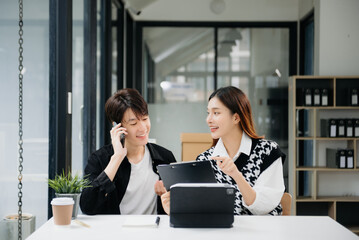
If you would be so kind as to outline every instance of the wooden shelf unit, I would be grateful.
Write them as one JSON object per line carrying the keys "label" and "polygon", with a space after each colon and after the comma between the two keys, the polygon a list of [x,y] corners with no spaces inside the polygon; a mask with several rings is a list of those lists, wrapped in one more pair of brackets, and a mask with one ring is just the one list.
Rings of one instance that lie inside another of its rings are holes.
{"label": "wooden shelf unit", "polygon": [[[321,181],[323,175],[326,180],[332,173],[336,181],[350,181],[359,182],[359,137],[342,137],[338,138],[326,137],[321,136],[320,125],[320,119],[346,119],[350,118],[359,119],[359,106],[348,106],[346,101],[347,97],[347,87],[353,87],[359,89],[359,76],[292,76],[289,80],[289,152],[288,156],[289,166],[289,170],[292,175],[290,182],[290,191],[293,197],[292,212],[295,215],[326,215],[331,217],[355,233],[359,235],[359,190],[352,194],[334,194],[330,190],[327,197],[323,191],[329,189]],[[328,106],[297,106],[297,92],[299,88],[324,88],[329,89],[328,100]],[[348,169],[335,168],[326,166],[327,157],[325,148],[345,148],[354,150],[354,168]],[[306,111],[308,133],[303,136],[298,136],[297,132],[298,122],[297,122],[299,111]],[[298,146],[303,146],[305,143],[307,147],[302,149],[309,149],[309,155],[312,159],[311,164],[303,163],[307,151],[300,151]],[[306,191],[302,190],[306,187]],[[339,191],[344,189],[336,189]]]}

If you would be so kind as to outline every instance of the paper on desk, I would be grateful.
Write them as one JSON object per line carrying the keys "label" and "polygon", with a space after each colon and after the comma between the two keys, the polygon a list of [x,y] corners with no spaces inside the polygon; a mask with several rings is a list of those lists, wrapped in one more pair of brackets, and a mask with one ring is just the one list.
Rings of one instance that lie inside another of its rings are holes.
{"label": "paper on desk", "polygon": [[146,215],[142,215],[144,216],[127,216],[122,226],[125,227],[157,227],[156,219],[157,217],[156,215],[152,216]]}

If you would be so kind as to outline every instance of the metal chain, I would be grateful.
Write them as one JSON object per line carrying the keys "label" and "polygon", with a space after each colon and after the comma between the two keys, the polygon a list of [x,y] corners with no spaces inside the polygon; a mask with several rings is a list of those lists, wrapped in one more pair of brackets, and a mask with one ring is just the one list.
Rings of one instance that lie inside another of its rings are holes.
{"label": "metal chain", "polygon": [[18,180],[19,180],[18,187],[18,240],[22,240],[22,195],[23,197],[22,190],[22,182],[23,174],[22,176],[23,166],[23,142],[22,138],[23,134],[22,126],[23,120],[23,76],[22,72],[23,68],[23,28],[22,30],[23,24],[23,0],[19,0],[19,39],[18,44],[19,42],[19,68],[18,66],[19,74],[19,117],[18,121],[19,125],[19,139],[18,143],[19,147],[19,162],[18,171],[19,171]]}

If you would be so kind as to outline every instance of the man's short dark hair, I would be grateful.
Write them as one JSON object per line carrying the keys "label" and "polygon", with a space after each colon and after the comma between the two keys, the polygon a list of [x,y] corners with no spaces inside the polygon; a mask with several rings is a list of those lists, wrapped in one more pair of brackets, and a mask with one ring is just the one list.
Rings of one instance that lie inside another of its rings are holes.
{"label": "man's short dark hair", "polygon": [[148,109],[147,104],[139,92],[136,89],[126,88],[118,91],[110,97],[107,101],[105,105],[105,110],[107,118],[111,122],[121,123],[123,119],[124,114],[128,108],[133,111],[137,118],[148,115]]}

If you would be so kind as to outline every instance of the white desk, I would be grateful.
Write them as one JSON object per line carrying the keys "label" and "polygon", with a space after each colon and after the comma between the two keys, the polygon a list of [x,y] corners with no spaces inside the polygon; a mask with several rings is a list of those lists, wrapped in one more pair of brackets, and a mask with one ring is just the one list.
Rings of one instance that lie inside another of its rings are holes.
{"label": "white desk", "polygon": [[222,239],[231,240],[239,239],[243,240],[262,239],[274,239],[278,240],[299,239],[324,239],[322,240],[354,239],[358,240],[359,237],[335,221],[328,217],[298,216],[280,216],[276,217],[268,216],[236,216],[235,221],[232,228],[225,229],[217,228],[173,228],[169,227],[169,217],[166,215],[161,215],[161,219],[159,227],[122,227],[122,224],[128,215],[102,215],[90,216],[80,215],[78,219],[90,225],[91,228],[84,227],[72,222],[70,226],[64,227],[54,226],[52,218],[26,239],[33,240],[68,240],[72,239],[81,240],[119,239],[124,240],[129,239],[162,240],[189,240],[193,239],[218,240]]}

